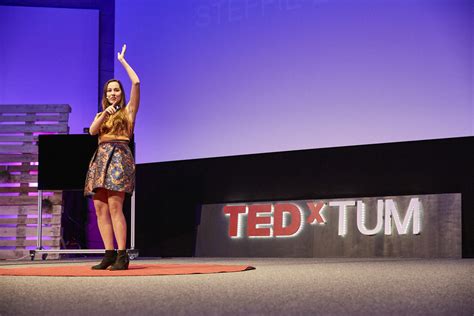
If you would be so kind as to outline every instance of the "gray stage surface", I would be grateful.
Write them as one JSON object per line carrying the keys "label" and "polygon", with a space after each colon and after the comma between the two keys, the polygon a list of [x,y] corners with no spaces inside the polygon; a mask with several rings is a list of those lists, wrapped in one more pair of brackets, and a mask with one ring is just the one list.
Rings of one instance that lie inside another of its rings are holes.
{"label": "gray stage surface", "polygon": [[[242,272],[200,275],[129,277],[0,277],[0,315],[108,315],[112,314],[141,315],[289,315],[293,314],[344,315],[379,315],[383,314],[400,315],[474,315],[474,259],[328,259],[308,258],[302,259],[258,258],[174,258],[170,259],[140,259],[136,263],[199,263],[244,264],[255,266],[256,270]],[[1,266],[10,265],[42,264],[46,265],[94,263],[89,260],[34,262],[0,262]]]}

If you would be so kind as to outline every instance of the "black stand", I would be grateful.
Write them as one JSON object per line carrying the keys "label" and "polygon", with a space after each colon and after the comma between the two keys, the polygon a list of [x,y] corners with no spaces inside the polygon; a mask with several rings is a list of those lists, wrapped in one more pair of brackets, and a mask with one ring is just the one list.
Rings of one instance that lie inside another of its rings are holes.
{"label": "black stand", "polygon": [[[43,249],[42,230],[42,209],[43,191],[48,190],[83,190],[86,175],[89,162],[97,147],[97,137],[93,137],[88,135],[40,135],[38,143],[39,151],[38,158],[39,162],[38,169],[38,213],[37,236],[37,246],[35,250],[30,250],[30,256],[33,261],[37,253],[41,254],[44,261],[49,253],[66,254],[85,254],[104,253],[106,249],[69,249],[49,250]],[[130,244],[130,249],[126,249],[131,259],[135,259],[139,255],[139,251],[135,247],[135,190],[131,197]],[[131,143],[131,149],[134,154],[134,143],[132,138]]]}

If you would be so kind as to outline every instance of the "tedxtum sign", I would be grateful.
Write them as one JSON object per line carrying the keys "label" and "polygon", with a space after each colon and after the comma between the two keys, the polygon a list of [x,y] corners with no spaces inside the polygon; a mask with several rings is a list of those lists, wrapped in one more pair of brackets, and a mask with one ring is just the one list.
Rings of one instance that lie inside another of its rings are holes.
{"label": "tedxtum sign", "polygon": [[438,257],[461,258],[461,193],[408,196],[396,196],[361,198],[299,200],[237,203],[227,204],[211,204],[202,206],[200,224],[198,228],[196,256],[264,257]]}
{"label": "tedxtum sign", "polygon": [[[313,201],[302,203],[293,203],[283,202],[255,204],[227,205],[223,206],[223,213],[229,217],[229,225],[228,236],[234,238],[251,237],[249,238],[264,237],[295,237],[308,225],[325,224],[327,221],[324,215],[325,212],[338,212],[338,236],[345,236],[347,232],[348,211],[356,211],[357,217],[357,228],[360,233],[366,235],[375,235],[383,230],[385,235],[391,235],[394,227],[399,235],[407,235],[410,223],[413,223],[412,234],[420,234],[422,223],[422,205],[419,198],[411,198],[407,209],[403,217],[394,199],[377,199],[377,209],[373,210],[377,215],[376,226],[368,229],[366,224],[367,210],[365,203],[361,200],[334,201],[324,202]],[[246,221],[246,231],[244,231],[243,221]],[[306,212],[303,211],[306,206]]]}

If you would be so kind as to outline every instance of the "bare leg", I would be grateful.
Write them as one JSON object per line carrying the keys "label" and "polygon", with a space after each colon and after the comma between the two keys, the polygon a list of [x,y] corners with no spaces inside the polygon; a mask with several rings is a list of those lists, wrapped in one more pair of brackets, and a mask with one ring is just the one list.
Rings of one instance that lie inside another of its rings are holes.
{"label": "bare leg", "polygon": [[99,230],[106,250],[114,250],[113,235],[113,228],[109,209],[107,197],[107,190],[103,189],[99,189],[97,193],[93,197],[94,206],[96,210],[97,217]]}
{"label": "bare leg", "polygon": [[118,250],[126,250],[127,230],[127,226],[124,214],[123,213],[123,204],[125,193],[121,192],[111,191],[107,191],[108,195],[108,202],[110,214],[112,221],[113,229],[118,246]]}

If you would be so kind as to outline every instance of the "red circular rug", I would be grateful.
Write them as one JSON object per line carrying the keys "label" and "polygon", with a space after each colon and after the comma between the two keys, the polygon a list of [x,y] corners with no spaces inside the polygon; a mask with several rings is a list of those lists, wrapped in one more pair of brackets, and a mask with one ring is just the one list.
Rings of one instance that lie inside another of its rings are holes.
{"label": "red circular rug", "polygon": [[43,266],[9,268],[7,267],[0,268],[0,275],[11,276],[47,276],[90,277],[98,276],[102,277],[125,276],[140,276],[163,275],[207,274],[214,273],[237,272],[256,269],[254,267],[243,265],[229,265],[207,264],[131,264],[128,270],[111,271],[109,270],[92,270],[90,265],[76,265],[54,266],[47,267]]}

